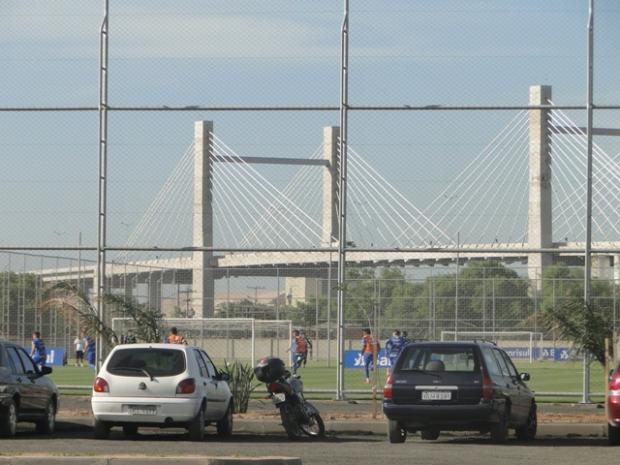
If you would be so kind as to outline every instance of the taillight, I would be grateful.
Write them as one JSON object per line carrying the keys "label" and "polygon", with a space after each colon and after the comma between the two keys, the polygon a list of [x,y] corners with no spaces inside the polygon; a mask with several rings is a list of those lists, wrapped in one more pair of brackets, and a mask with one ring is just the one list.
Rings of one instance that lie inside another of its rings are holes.
{"label": "taillight", "polygon": [[177,386],[176,390],[176,394],[191,394],[195,392],[196,386],[195,379],[193,378],[189,378],[180,382]]}
{"label": "taillight", "polygon": [[268,391],[272,393],[279,393],[284,392],[280,383],[270,383],[268,387]]}
{"label": "taillight", "polygon": [[483,371],[482,378],[482,398],[487,399],[492,399],[494,394],[494,390],[492,382],[489,376],[484,372]]}
{"label": "taillight", "polygon": [[392,399],[393,397],[393,379],[392,375],[391,375],[387,378],[385,386],[384,384],[383,395],[384,399]]}
{"label": "taillight", "polygon": [[609,395],[612,396],[620,396],[620,372],[615,372],[612,376],[608,383],[608,387]]}
{"label": "taillight", "polygon": [[98,377],[97,377],[95,381],[93,386],[93,390],[98,393],[109,392],[109,386],[106,380],[102,378]]}
{"label": "taillight", "polygon": [[291,394],[292,390],[290,386],[286,384],[274,382],[274,383],[269,384],[268,388],[269,392],[274,393],[280,393]]}

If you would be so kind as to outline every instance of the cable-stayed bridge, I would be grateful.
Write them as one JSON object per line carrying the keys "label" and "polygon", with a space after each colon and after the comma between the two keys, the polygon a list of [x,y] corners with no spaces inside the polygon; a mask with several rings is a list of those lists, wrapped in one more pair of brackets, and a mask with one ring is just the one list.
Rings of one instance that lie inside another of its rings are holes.
{"label": "cable-stayed bridge", "polygon": [[[551,263],[554,255],[542,253],[541,249],[557,250],[556,256],[576,257],[575,249],[583,249],[585,201],[586,134],[561,109],[535,109],[517,112],[480,152],[428,205],[417,205],[411,195],[390,182],[381,165],[381,154],[363,154],[350,145],[348,151],[347,261],[370,265],[443,263],[479,258],[495,258],[507,261],[527,261],[531,279],[539,278],[543,268]],[[313,266],[321,269],[316,276],[323,276],[326,265],[336,262],[338,254],[327,251],[338,246],[339,152],[339,127],[324,127],[322,144],[307,159],[243,157],[215,134],[213,122],[196,122],[194,139],[127,240],[126,251],[111,257],[106,273],[113,278],[118,273],[184,272],[193,289],[193,307],[207,317],[213,314],[214,280],[229,275],[308,275]],[[594,249],[620,250],[620,166],[616,159],[594,145],[593,230]],[[245,250],[215,255],[212,251],[181,252],[178,256],[165,259],[137,249],[150,245],[164,248],[197,247]],[[259,164],[295,166],[298,170],[284,187],[277,186],[256,168]],[[529,105],[552,105],[550,86],[532,86]],[[620,255],[608,253],[595,257],[595,272],[604,275]],[[47,280],[76,279],[74,270],[42,270]],[[86,267],[81,273],[93,276],[95,269]],[[620,277],[620,265],[613,268]]]}

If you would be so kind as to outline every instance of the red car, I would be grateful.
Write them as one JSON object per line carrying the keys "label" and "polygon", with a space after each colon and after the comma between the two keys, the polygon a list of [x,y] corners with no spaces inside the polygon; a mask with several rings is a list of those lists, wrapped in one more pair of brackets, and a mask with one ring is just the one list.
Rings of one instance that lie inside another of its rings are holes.
{"label": "red car", "polygon": [[611,374],[609,378],[607,395],[608,409],[607,408],[608,416],[608,440],[610,445],[620,445],[620,363]]}

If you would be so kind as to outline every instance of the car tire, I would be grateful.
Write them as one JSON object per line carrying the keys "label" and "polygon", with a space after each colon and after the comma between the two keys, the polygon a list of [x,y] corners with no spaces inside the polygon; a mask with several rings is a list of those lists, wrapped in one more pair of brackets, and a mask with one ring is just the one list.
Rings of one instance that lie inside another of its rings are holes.
{"label": "car tire", "polygon": [[128,437],[134,437],[138,435],[138,426],[133,424],[126,424],[122,427],[124,435]]}
{"label": "car tire", "polygon": [[490,433],[492,441],[496,443],[502,443],[506,441],[508,434],[508,425],[507,420],[509,413],[507,410],[506,412],[500,415],[498,422],[492,425],[490,429]]}
{"label": "car tire", "polygon": [[7,405],[2,409],[2,414],[0,417],[0,435],[4,436],[12,437],[16,435],[17,427],[18,411],[17,406],[14,400],[9,400]]}
{"label": "car tire", "polygon": [[194,419],[190,421],[187,427],[189,435],[190,441],[203,441],[205,434],[205,408],[203,404],[194,418]]}
{"label": "car tire", "polygon": [[440,434],[440,430],[429,429],[427,430],[422,430],[420,431],[420,435],[421,439],[426,440],[437,440]]}
{"label": "car tire", "polygon": [[95,439],[107,439],[109,436],[111,427],[108,423],[99,420],[95,420],[93,430]]}
{"label": "car tire", "polygon": [[388,439],[390,443],[404,443],[406,439],[407,435],[407,431],[401,427],[397,420],[388,420],[387,427]]}
{"label": "car tire", "polygon": [[56,408],[53,399],[50,399],[46,405],[45,414],[43,418],[36,423],[36,432],[44,434],[50,434],[54,433],[55,427]]}
{"label": "car tire", "polygon": [[524,441],[530,441],[535,439],[537,430],[537,411],[536,404],[532,404],[528,416],[526,424],[520,428],[516,428],[516,435],[517,439]]}
{"label": "car tire", "polygon": [[218,436],[222,438],[226,438],[232,436],[233,430],[233,406],[231,401],[224,416],[224,417],[217,422],[217,432]]}
{"label": "car tire", "polygon": [[610,424],[608,424],[608,441],[609,445],[613,446],[617,446],[620,445],[620,426],[613,426]]}

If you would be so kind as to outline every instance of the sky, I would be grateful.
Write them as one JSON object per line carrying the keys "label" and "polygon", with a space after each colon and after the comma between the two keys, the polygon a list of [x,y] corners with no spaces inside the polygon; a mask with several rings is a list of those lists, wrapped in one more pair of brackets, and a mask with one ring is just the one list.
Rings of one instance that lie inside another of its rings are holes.
{"label": "sky", "polygon": [[[338,106],[339,100],[340,28],[343,2],[332,0],[209,1],[199,0],[110,0],[109,102],[112,106],[207,105],[236,106]],[[587,0],[354,0],[350,2],[350,105],[526,105],[529,85],[552,84],[555,104],[577,106],[586,102],[586,48]],[[0,244],[23,246],[76,246],[80,233],[84,245],[96,244],[97,218],[98,121],[96,112],[0,112]],[[214,120],[216,134],[241,155],[309,158],[321,143],[322,126],[338,125],[338,112],[161,112],[111,112],[109,118],[109,245],[123,245],[191,142],[194,120]],[[98,102],[98,52],[102,2],[90,0],[0,0],[0,107],[96,106]],[[349,143],[410,201],[423,210],[478,154],[514,116],[515,112],[350,112]],[[596,0],[595,43],[595,101],[599,104],[620,104],[618,77],[620,69],[620,5],[615,0]],[[287,169],[259,168],[277,186],[284,187],[296,172]],[[619,111],[598,111],[594,123],[605,127],[620,127]],[[613,156],[620,152],[619,143],[602,137],[598,142]],[[568,112],[577,124],[585,124],[585,112]]]}

